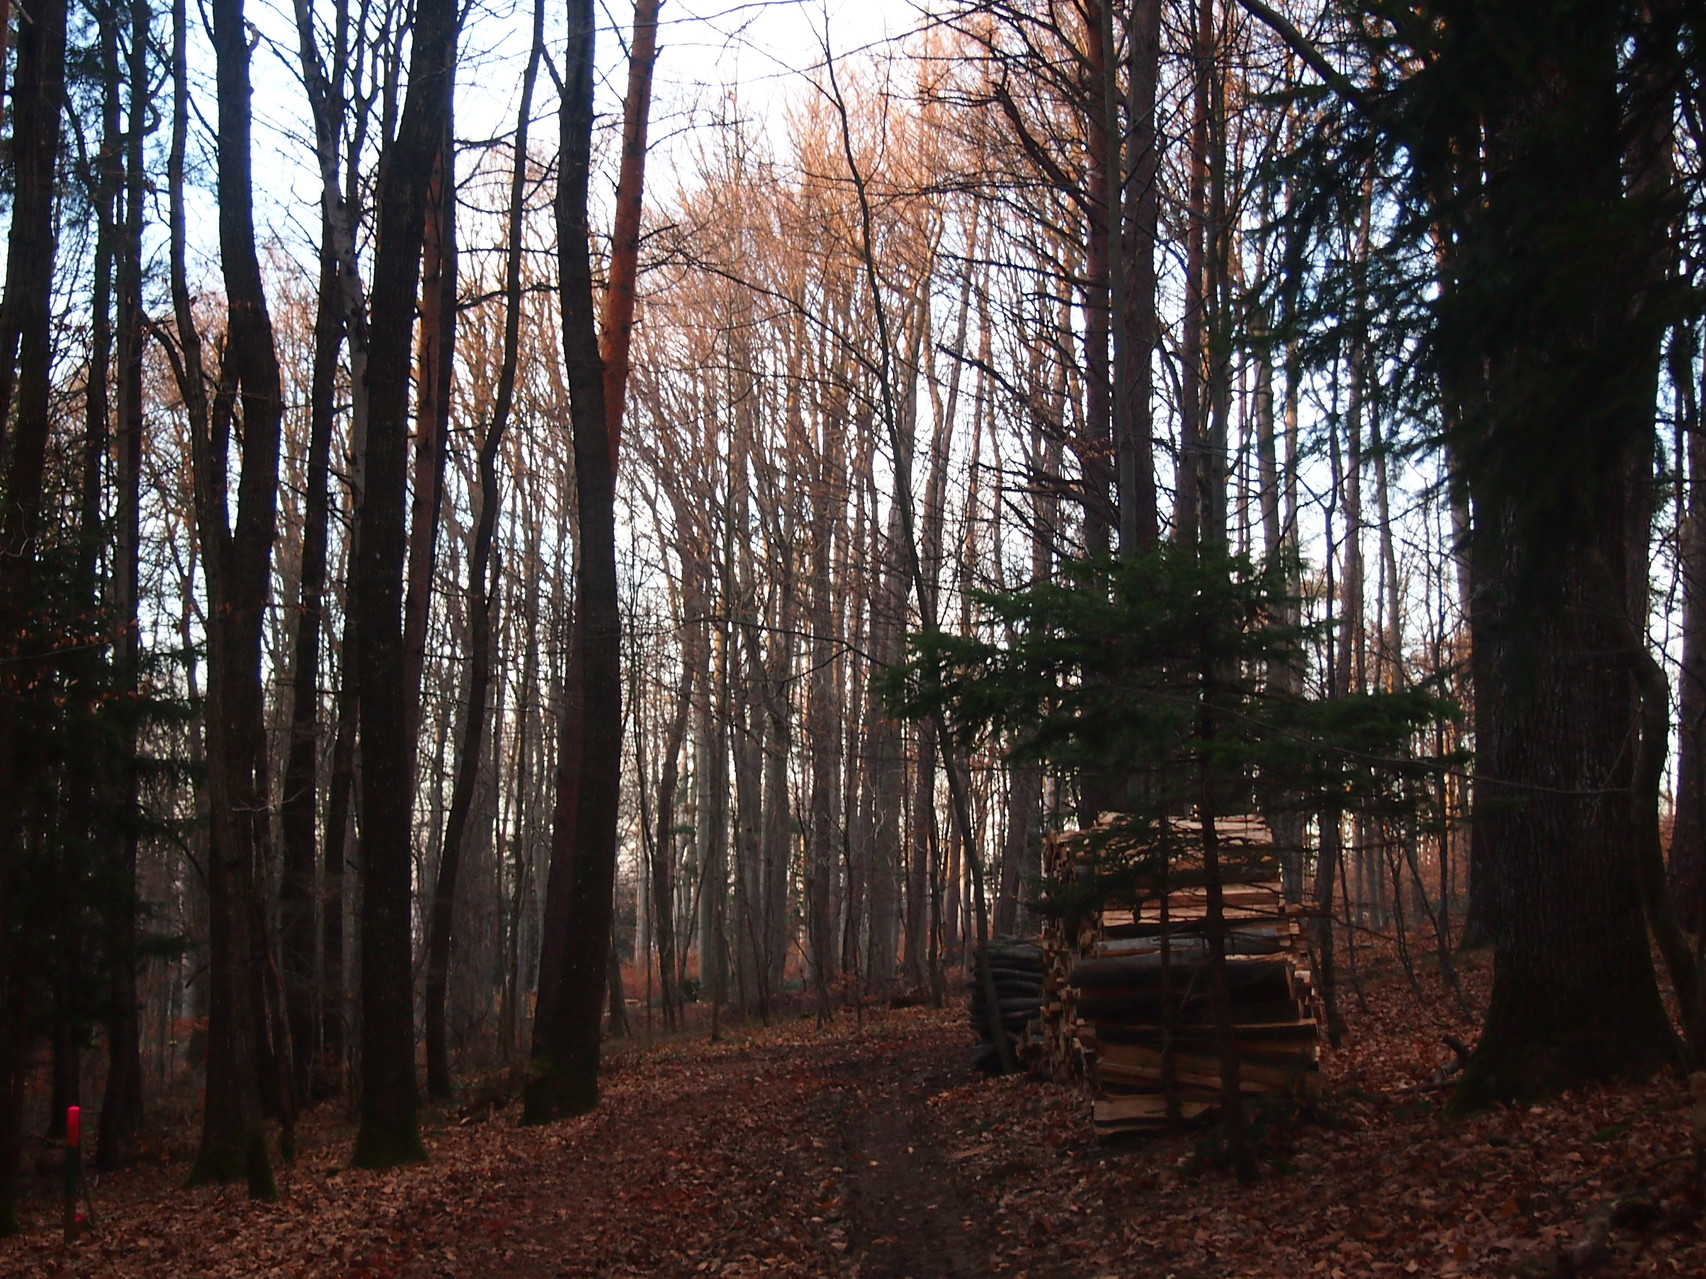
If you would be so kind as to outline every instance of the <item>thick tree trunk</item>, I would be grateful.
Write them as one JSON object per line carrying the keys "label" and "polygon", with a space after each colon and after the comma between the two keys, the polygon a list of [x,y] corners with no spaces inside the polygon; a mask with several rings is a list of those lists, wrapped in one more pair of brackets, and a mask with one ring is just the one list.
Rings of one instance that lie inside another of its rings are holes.
{"label": "thick tree trunk", "polygon": [[[1459,1095],[1468,1101],[1541,1095],[1588,1080],[1651,1072],[1670,1057],[1670,1031],[1658,996],[1634,877],[1629,804],[1627,738],[1634,711],[1629,681],[1599,612],[1603,604],[1583,585],[1571,585],[1565,599],[1544,610],[1526,610],[1520,621],[1499,607],[1475,642],[1490,651],[1483,666],[1490,687],[1479,701],[1490,714],[1479,726],[1481,817],[1493,855],[1495,982],[1483,1033]],[[1507,554],[1501,576],[1518,571]],[[1521,627],[1521,638],[1493,627]]]}
{"label": "thick tree trunk", "polygon": [[27,708],[37,695],[31,686],[40,668],[28,646],[26,620],[33,610],[36,546],[42,506],[42,483],[50,426],[52,276],[56,249],[53,214],[54,176],[59,154],[65,82],[66,6],[62,0],[45,0],[21,16],[13,91],[13,188],[4,301],[0,306],[0,457],[4,457],[4,480],[0,490],[0,1236],[17,1230],[15,1202],[22,1147],[22,1094],[32,1030],[31,968],[25,904],[19,901],[21,859],[25,854],[23,800],[36,759],[28,744]]}
{"label": "thick tree trunk", "polygon": [[1441,296],[1441,345],[1447,359],[1484,361],[1487,403],[1464,421],[1465,463],[1475,507],[1474,553],[1488,590],[1476,619],[1479,808],[1493,863],[1495,978],[1484,1030],[1458,1090],[1459,1103],[1538,1096],[1590,1081],[1648,1074],[1672,1057],[1672,1036],[1657,990],[1637,881],[1634,752],[1629,748],[1637,703],[1626,649],[1646,619],[1629,617],[1629,470],[1651,443],[1658,310],[1642,299],[1664,239],[1623,191],[1618,19],[1612,9],[1560,12],[1507,2],[1487,8],[1479,36],[1518,53],[1486,105],[1486,198],[1466,219]]}
{"label": "thick tree trunk", "polygon": [[424,1159],[417,1125],[411,961],[411,776],[414,746],[408,739],[410,690],[407,686],[402,613],[411,335],[431,176],[448,124],[459,10],[454,0],[421,0],[416,10],[408,88],[397,132],[386,153],[377,197],[378,227],[367,372],[368,412],[364,488],[357,526],[356,613],[359,636],[361,767],[361,1113],[353,1160],[357,1165],[382,1167]]}
{"label": "thick tree trunk", "polygon": [[[219,0],[212,7],[219,94],[219,236],[228,310],[226,343],[216,399],[209,408],[192,407],[197,521],[206,556],[209,603],[207,745],[212,823],[208,876],[210,919],[208,1072],[201,1147],[192,1178],[220,1182],[245,1174],[253,1197],[270,1197],[275,1193],[260,1115],[260,967],[265,961],[255,894],[257,870],[269,861],[266,748],[261,671],[261,642],[276,518],[282,389],[254,236],[250,144],[250,57],[242,0]],[[191,336],[194,320],[183,277],[181,244],[175,245],[174,287],[186,368],[185,399],[199,399],[201,359]],[[240,414],[243,444],[235,526],[226,527],[227,457],[235,418]],[[187,109],[180,11],[178,106]],[[174,182],[175,238],[184,234],[180,192]],[[182,138],[175,134],[174,145],[181,179]]]}
{"label": "thick tree trunk", "polygon": [[594,316],[588,202],[593,114],[594,13],[590,0],[575,0],[569,8],[557,194],[564,361],[570,386],[579,539],[575,581],[577,606],[572,664],[579,672],[579,711],[565,716],[564,747],[559,764],[559,797],[543,925],[539,991],[524,1115],[533,1124],[584,1112],[597,1105],[601,1018],[612,917],[621,762],[621,631],[615,560],[615,458],[606,410],[605,377]]}

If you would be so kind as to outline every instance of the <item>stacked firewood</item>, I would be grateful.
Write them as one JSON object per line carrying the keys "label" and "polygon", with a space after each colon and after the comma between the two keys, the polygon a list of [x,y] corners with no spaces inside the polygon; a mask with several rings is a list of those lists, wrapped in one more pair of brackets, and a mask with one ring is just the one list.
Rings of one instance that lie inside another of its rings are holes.
{"label": "stacked firewood", "polygon": [[[1044,976],[1043,951],[1033,940],[998,937],[989,943],[989,970],[993,976],[999,1017],[1015,1062],[1020,1058],[1019,1044],[1028,1023],[1036,1017],[1044,1001]],[[969,1024],[979,1038],[973,1060],[976,1067],[994,1075],[1002,1069],[1000,1052],[991,1030],[983,971],[976,948],[967,975]]]}
{"label": "stacked firewood", "polygon": [[[1044,967],[1044,999],[1036,1018],[1028,1023],[1020,1043],[1020,1062],[1031,1075],[1063,1084],[1085,1077],[1085,1063],[1078,1036],[1079,1022],[1070,975],[1074,961],[1090,953],[1098,934],[1097,922],[1091,918],[1045,914],[1038,932]],[[1082,840],[1081,832],[1059,832],[1045,835],[1042,859],[1045,882],[1062,883],[1072,878]]]}
{"label": "stacked firewood", "polygon": [[[1156,1128],[1166,1122],[1169,1093],[1177,1099],[1179,1118],[1191,1119],[1218,1106],[1223,1085],[1222,1057],[1214,1023],[1212,975],[1201,917],[1170,922],[1165,965],[1158,934],[1142,921],[1104,927],[1138,932],[1133,938],[1108,938],[1072,972],[1080,1014],[1087,1026],[1080,1037],[1093,1055],[1094,1117],[1099,1134]],[[1265,919],[1245,913],[1227,923],[1226,995],[1240,1091],[1246,1095],[1307,1092],[1317,1083],[1318,1045],[1309,972],[1293,947],[1302,942],[1297,917],[1286,913],[1275,892],[1275,914]],[[1239,885],[1239,895],[1250,897],[1256,885]],[[1176,901],[1168,914],[1183,913]]]}
{"label": "stacked firewood", "polygon": [[[1051,1075],[1063,1059],[1083,1062],[1092,1087],[1094,1124],[1099,1135],[1151,1130],[1169,1123],[1169,1100],[1178,1118],[1191,1120],[1217,1108],[1222,1090],[1222,1059],[1215,1029],[1208,941],[1208,892],[1201,873],[1200,834],[1192,822],[1174,821],[1171,835],[1177,847],[1167,869],[1168,884],[1140,883],[1134,903],[1104,907],[1071,930],[1044,934],[1049,994],[1027,1055],[1034,1072]],[[1319,1079],[1317,1027],[1302,908],[1285,902],[1272,864],[1272,839],[1260,818],[1239,816],[1216,823],[1225,870],[1221,887],[1228,1009],[1241,1094],[1305,1093]],[[1055,863],[1044,868],[1059,882],[1082,871],[1072,855],[1089,832],[1073,832],[1050,840]]]}

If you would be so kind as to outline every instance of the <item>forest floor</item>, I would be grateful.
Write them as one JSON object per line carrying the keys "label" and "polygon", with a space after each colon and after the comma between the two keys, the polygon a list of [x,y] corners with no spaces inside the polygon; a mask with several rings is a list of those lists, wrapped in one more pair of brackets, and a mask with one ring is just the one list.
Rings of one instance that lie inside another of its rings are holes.
{"label": "forest floor", "polygon": [[[281,1172],[278,1203],[250,1204],[238,1190],[181,1189],[195,1135],[190,1123],[163,1132],[148,1165],[105,1179],[96,1192],[100,1231],[66,1249],[46,1198],[32,1203],[35,1228],[0,1244],[0,1276],[323,1276],[341,1279],[591,1279],[595,1276],[817,1276],[865,1279],[1296,1276],[1563,1274],[1562,1253],[1586,1239],[1599,1275],[1706,1274],[1706,1230],[1693,1192],[1686,1095],[1680,1078],[1580,1092],[1541,1106],[1446,1118],[1430,1078],[1454,1058],[1442,1035],[1470,1037],[1472,1024],[1435,974],[1419,972],[1414,984],[1390,961],[1363,965],[1364,1008],[1347,990],[1345,1047],[1324,1055],[1330,1094],[1312,1113],[1262,1123],[1262,1179],[1244,1187],[1216,1164],[1213,1132],[1114,1144],[1094,1140],[1083,1089],[972,1075],[963,1009],[844,1013],[822,1030],[810,1018],[751,1032],[616,1048],[602,1106],[592,1116],[543,1128],[517,1129],[513,1104],[468,1102],[428,1115],[429,1164],[381,1173],[347,1169],[348,1122],[325,1107],[306,1118],[298,1161]],[[1471,1005],[1485,992],[1484,963],[1464,974]],[[37,1189],[49,1194],[54,1180],[44,1158]]]}

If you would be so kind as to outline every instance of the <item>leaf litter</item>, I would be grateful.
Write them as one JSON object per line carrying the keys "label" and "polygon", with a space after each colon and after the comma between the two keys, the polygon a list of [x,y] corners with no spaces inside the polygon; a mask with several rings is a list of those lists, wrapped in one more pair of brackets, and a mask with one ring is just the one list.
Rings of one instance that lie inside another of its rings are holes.
{"label": "leaf litter", "polygon": [[[587,1279],[628,1276],[1113,1279],[1135,1276],[1485,1276],[1706,1274],[1706,1233],[1694,1188],[1686,1087],[1680,1077],[1578,1090],[1539,1105],[1447,1118],[1439,1074],[1454,1058],[1442,1035],[1472,1036],[1436,976],[1418,972],[1419,990],[1373,961],[1362,972],[1366,1010],[1345,990],[1346,1044],[1322,1055],[1329,1093],[1309,1114],[1257,1115],[1264,1176],[1243,1186],[1217,1166],[1213,1130],[1127,1143],[1096,1142],[1082,1087],[974,1076],[963,1009],[913,1009],[842,1016],[821,1030],[808,1018],[710,1043],[679,1039],[647,1048],[618,1048],[598,1112],[548,1127],[517,1128],[514,1102],[435,1113],[425,1133],[430,1163],[382,1172],[347,1169],[348,1124],[324,1106],[305,1123],[296,1164],[279,1170],[280,1200],[251,1204],[238,1187],[183,1190],[187,1148],[109,1178],[99,1189],[100,1231],[65,1247],[49,1199],[35,1200],[25,1234],[0,1242],[0,1276],[173,1279],[177,1276],[376,1279]],[[1485,996],[1485,962],[1470,962],[1463,977],[1472,1001]]]}

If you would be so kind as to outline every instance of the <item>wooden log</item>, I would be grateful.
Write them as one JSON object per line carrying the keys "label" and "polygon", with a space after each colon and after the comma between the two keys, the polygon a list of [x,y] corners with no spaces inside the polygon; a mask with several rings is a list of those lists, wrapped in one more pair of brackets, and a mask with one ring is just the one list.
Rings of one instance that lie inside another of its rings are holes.
{"label": "wooden log", "polygon": [[[1235,1048],[1241,1059],[1262,1060],[1284,1059],[1318,1051],[1317,1024],[1312,1020],[1261,1025],[1242,1025],[1235,1028]],[[1129,1044],[1158,1048],[1162,1046],[1163,1032],[1159,1026],[1105,1022],[1097,1025],[1098,1045]],[[1181,1046],[1192,1045],[1194,1050],[1212,1054],[1213,1028],[1202,1022],[1194,1025],[1180,1025],[1174,1032],[1175,1041]],[[1193,1047],[1199,1044],[1204,1046],[1200,1051]]]}
{"label": "wooden log", "polygon": [[[1081,993],[1076,1003],[1077,1013],[1086,1020],[1105,1025],[1109,1023],[1159,1027],[1163,1019],[1163,998],[1159,992],[1113,990]],[[1309,1015],[1308,1005],[1294,998],[1235,1002],[1231,1010],[1234,1026],[1303,1022]],[[1187,993],[1173,993],[1165,1000],[1173,1005],[1175,1023],[1181,1026],[1208,1024],[1212,1011],[1209,991],[1200,987]]]}
{"label": "wooden log", "polygon": [[[1160,1049],[1127,1044],[1106,1044],[1100,1048],[1097,1065],[1098,1078],[1126,1084],[1146,1084],[1159,1088],[1162,1078],[1162,1053]],[[1288,1063],[1260,1062],[1240,1059],[1239,1066],[1241,1087],[1244,1092],[1310,1092],[1319,1088],[1321,1080],[1311,1061],[1301,1057]],[[1219,1088],[1220,1066],[1218,1058],[1207,1054],[1175,1053],[1175,1068],[1179,1082]]]}
{"label": "wooden log", "polygon": [[[1084,993],[1111,991],[1157,991],[1160,987],[1163,971],[1159,952],[1080,960],[1071,970],[1071,984]],[[1245,959],[1226,966],[1228,989],[1234,1001],[1290,997],[1294,970],[1290,959]],[[1194,985],[1206,987],[1209,967],[1203,960],[1174,962],[1168,975],[1170,986],[1177,991]]]}
{"label": "wooden log", "polygon": [[[1093,1121],[1098,1128],[1128,1123],[1148,1124],[1158,1126],[1166,1121],[1167,1110],[1166,1099],[1157,1094],[1094,1099],[1092,1110]],[[1213,1104],[1205,1101],[1182,1101],[1180,1107],[1181,1117],[1188,1120],[1196,1118],[1213,1108]]]}
{"label": "wooden log", "polygon": [[[1144,1092],[1158,1092],[1164,1088],[1161,1069],[1157,1068],[1125,1066],[1098,1060],[1095,1069],[1097,1083],[1105,1095],[1111,1095],[1121,1087]],[[1175,1075],[1175,1084],[1182,1091],[1197,1089],[1211,1094],[1219,1092],[1221,1085],[1217,1069],[1214,1073],[1180,1072]],[[1282,1091],[1281,1087],[1240,1075],[1240,1092],[1247,1095],[1260,1095]]]}
{"label": "wooden log", "polygon": [[[1040,996],[1025,998],[1002,999],[997,1005],[998,1012],[1004,1017],[1021,1013],[1028,1017],[1041,1009],[1043,1001]],[[968,1010],[972,1016],[981,1016],[987,1006],[980,996],[974,996],[969,1002]]]}
{"label": "wooden log", "polygon": [[[1289,936],[1282,937],[1276,925],[1256,925],[1230,930],[1225,943],[1228,956],[1259,956],[1282,954],[1288,949]],[[1159,927],[1152,932],[1128,937],[1106,936],[1095,947],[1096,958],[1106,958],[1152,954],[1158,956],[1162,948]],[[1200,923],[1192,923],[1184,929],[1171,929],[1170,952],[1174,959],[1188,961],[1207,955],[1207,941]]]}

